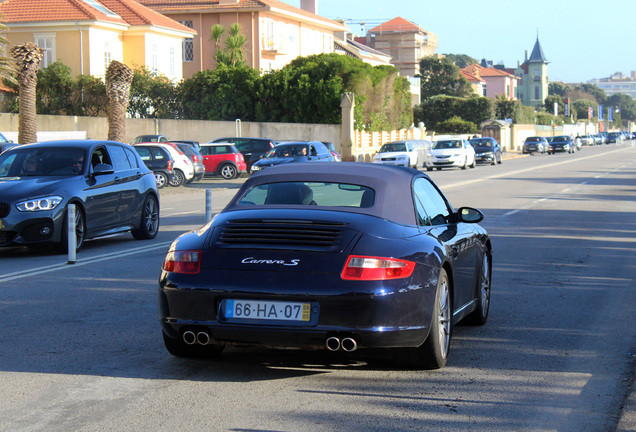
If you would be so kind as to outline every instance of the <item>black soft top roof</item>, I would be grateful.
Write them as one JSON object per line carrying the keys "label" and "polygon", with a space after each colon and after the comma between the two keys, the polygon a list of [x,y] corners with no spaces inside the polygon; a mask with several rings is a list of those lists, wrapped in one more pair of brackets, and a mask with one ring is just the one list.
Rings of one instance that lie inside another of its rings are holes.
{"label": "black soft top roof", "polygon": [[[258,172],[249,178],[222,212],[250,209],[254,209],[254,205],[246,206],[237,204],[241,197],[249,190],[256,186],[269,183],[286,182],[324,182],[352,184],[369,187],[375,191],[375,201],[373,206],[369,208],[346,208],[346,211],[372,215],[408,225],[415,225],[416,221],[412,193],[412,182],[415,177],[428,177],[417,170],[411,168],[390,166],[379,164],[352,162],[327,162],[323,163],[297,163],[274,166]],[[314,210],[325,209],[325,207],[311,206]],[[327,209],[334,210],[333,206]]]}

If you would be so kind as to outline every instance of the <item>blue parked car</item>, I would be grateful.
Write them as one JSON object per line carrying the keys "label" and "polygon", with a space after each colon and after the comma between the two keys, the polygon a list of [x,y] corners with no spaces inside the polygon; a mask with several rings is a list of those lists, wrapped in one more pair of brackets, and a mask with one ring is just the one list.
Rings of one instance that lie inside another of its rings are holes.
{"label": "blue parked car", "polygon": [[251,167],[250,174],[272,166],[290,163],[307,162],[335,162],[334,156],[324,143],[316,141],[296,141],[294,142],[285,142],[278,144],[267,153],[265,157],[253,163]]}

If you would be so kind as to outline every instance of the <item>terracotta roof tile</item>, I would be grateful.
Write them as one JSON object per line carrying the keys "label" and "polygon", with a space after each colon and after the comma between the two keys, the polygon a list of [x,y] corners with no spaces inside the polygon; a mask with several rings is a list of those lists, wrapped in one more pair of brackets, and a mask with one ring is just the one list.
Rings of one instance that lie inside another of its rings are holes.
{"label": "terracotta roof tile", "polygon": [[2,22],[9,23],[43,22],[60,21],[94,20],[129,25],[149,25],[162,27],[194,34],[194,31],[167,17],[133,0],[94,0],[118,16],[114,16],[94,7],[82,0],[5,0],[0,3],[0,13],[3,17]]}
{"label": "terracotta roof tile", "polygon": [[495,77],[499,76],[508,77],[514,77],[514,75],[502,70],[494,68],[486,68],[481,66],[477,64],[472,64],[462,69],[462,70],[470,73],[479,77]]}
{"label": "terracotta roof tile", "polygon": [[479,83],[481,82],[485,82],[479,76],[462,69],[461,71],[460,69],[460,75],[465,77],[469,82]]}
{"label": "terracotta roof tile", "polygon": [[228,9],[232,10],[236,9],[261,10],[279,9],[288,13],[292,13],[325,22],[331,25],[338,25],[344,28],[345,26],[335,21],[320,16],[288,4],[278,0],[240,0],[235,4],[220,5],[218,0],[139,0],[139,2],[155,10],[165,12],[187,11],[192,10],[213,12]]}
{"label": "terracotta roof tile", "polygon": [[131,25],[149,25],[167,28],[174,30],[184,31],[195,34],[195,31],[166,16],[143,5],[136,1],[130,0],[98,0],[105,6],[122,17],[125,21]]}
{"label": "terracotta roof tile", "polygon": [[401,17],[397,17],[392,19],[369,30],[370,33],[389,32],[422,32],[426,33],[428,32],[417,25]]}
{"label": "terracotta roof tile", "polygon": [[29,22],[37,22],[77,20],[98,20],[116,23],[125,24],[125,21],[119,17],[110,16],[91,6],[87,3],[81,0],[6,0],[0,3],[0,13],[3,17],[2,21],[6,23]]}

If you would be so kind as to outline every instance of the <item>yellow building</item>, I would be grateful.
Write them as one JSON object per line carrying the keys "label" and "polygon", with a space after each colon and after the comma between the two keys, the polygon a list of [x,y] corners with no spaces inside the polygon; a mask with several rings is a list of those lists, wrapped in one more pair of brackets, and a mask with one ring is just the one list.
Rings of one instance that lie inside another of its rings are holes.
{"label": "yellow building", "polygon": [[90,75],[103,78],[111,60],[117,60],[133,68],[144,66],[177,82],[183,78],[182,61],[183,40],[195,36],[195,31],[132,0],[5,0],[0,3],[0,15],[4,24],[10,28],[5,38],[13,45],[34,42],[45,51],[41,67],[45,67],[58,60],[70,67],[73,75]]}

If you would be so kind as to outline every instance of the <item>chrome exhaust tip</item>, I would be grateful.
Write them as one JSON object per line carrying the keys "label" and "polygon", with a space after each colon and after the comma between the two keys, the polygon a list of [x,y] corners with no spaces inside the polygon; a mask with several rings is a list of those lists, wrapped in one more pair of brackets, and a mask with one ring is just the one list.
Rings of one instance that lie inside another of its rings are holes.
{"label": "chrome exhaust tip", "polygon": [[211,341],[211,339],[209,335],[205,332],[198,332],[196,336],[196,338],[197,342],[201,345],[206,345],[210,343]]}
{"label": "chrome exhaust tip", "polygon": [[190,331],[186,331],[183,335],[183,340],[186,344],[191,345],[195,344],[197,342],[197,338],[194,332]]}
{"label": "chrome exhaust tip", "polygon": [[327,338],[325,343],[326,347],[329,351],[336,351],[340,349],[341,345],[340,339],[336,337],[331,337]]}
{"label": "chrome exhaust tip", "polygon": [[348,352],[352,352],[356,350],[357,348],[357,342],[352,338],[344,338],[341,343],[341,346],[344,351]]}

